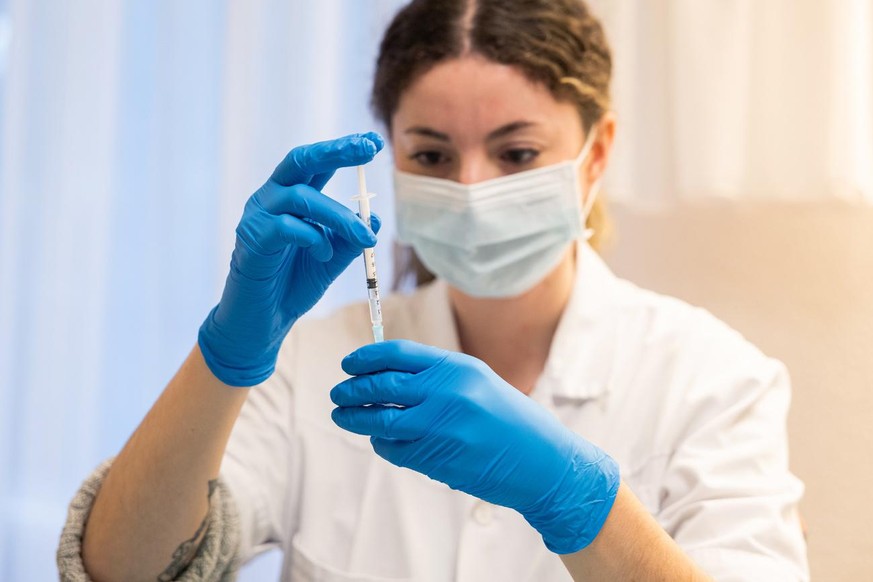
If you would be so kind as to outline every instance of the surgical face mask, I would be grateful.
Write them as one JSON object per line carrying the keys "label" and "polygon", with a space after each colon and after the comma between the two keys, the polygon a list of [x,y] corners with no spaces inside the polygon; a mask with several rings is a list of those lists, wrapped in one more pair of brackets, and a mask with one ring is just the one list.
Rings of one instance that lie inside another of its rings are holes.
{"label": "surgical face mask", "polygon": [[468,185],[448,180],[421,176],[395,170],[394,177],[398,233],[401,242],[411,245],[424,265],[436,275],[467,294],[479,297],[513,297],[528,291],[547,276],[560,262],[570,242],[594,234],[583,227],[598,190],[597,184],[592,186],[583,206],[578,171],[591,149],[595,133],[592,129],[577,159]]}

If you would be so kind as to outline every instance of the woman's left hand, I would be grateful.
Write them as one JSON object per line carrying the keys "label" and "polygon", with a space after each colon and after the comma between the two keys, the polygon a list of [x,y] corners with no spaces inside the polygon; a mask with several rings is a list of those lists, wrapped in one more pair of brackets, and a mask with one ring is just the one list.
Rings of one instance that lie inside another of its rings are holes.
{"label": "woman's left hand", "polygon": [[604,452],[561,424],[553,415],[504,381],[483,362],[465,354],[446,351],[401,339],[363,346],[342,361],[343,370],[353,376],[333,388],[330,395],[337,407],[331,415],[335,423],[348,431],[370,436],[375,452],[397,466],[407,467],[481,499],[519,511],[541,533],[549,550],[560,554],[573,553],[587,546],[600,531],[614,502],[620,482],[617,464]]}

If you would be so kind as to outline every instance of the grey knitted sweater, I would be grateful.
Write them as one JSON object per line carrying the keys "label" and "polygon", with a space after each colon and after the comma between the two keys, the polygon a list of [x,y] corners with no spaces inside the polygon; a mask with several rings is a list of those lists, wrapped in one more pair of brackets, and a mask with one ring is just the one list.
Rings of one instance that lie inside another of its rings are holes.
{"label": "grey knitted sweater", "polygon": [[[206,531],[196,554],[189,566],[175,579],[181,582],[229,582],[236,579],[238,564],[237,555],[240,531],[238,512],[230,492],[226,485],[219,478],[217,487],[212,496]],[[87,478],[70,503],[67,520],[61,534],[57,555],[57,562],[61,580],[65,582],[90,582],[91,579],[85,570],[82,559],[82,539],[89,515],[97,494],[112,463],[111,459],[104,462]]]}

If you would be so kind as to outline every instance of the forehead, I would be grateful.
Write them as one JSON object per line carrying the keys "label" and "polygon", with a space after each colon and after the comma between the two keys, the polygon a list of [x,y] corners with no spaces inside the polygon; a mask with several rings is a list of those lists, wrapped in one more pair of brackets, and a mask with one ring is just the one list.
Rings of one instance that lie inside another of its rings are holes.
{"label": "forehead", "polygon": [[469,135],[489,132],[497,127],[520,120],[534,121],[539,125],[567,128],[567,122],[579,117],[574,104],[556,100],[544,85],[530,80],[518,68],[493,62],[476,54],[440,63],[417,78],[409,88],[402,94],[392,122],[393,127],[400,131],[412,125],[428,126],[451,135]]}

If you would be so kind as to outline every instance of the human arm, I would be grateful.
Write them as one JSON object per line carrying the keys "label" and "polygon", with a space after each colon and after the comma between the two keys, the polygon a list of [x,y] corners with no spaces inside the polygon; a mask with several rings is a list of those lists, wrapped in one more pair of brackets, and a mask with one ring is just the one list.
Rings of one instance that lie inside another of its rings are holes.
{"label": "human arm", "polygon": [[558,554],[567,554],[566,565],[575,576],[595,574],[603,579],[628,579],[642,572],[642,579],[671,579],[688,574],[706,579],[683,552],[641,507],[628,488],[619,485],[618,467],[608,455],[559,423],[551,414],[499,378],[495,373],[475,358],[404,341],[362,347],[343,361],[343,369],[354,377],[336,386],[330,394],[337,407],[332,416],[339,427],[369,436],[376,452],[398,466],[408,467],[482,499],[518,510],[542,536],[547,548]]}
{"label": "human arm", "polygon": [[601,530],[589,546],[574,553],[560,556],[566,568],[574,580],[590,582],[621,580],[680,580],[684,582],[710,581],[710,577],[701,571],[657,522],[634,495],[625,483],[621,483],[613,506]]}
{"label": "human arm", "polygon": [[83,559],[89,575],[96,580],[174,579],[188,563],[202,537],[209,500],[230,432],[248,393],[235,387],[255,385],[272,375],[280,345],[295,321],[318,301],[330,284],[366,246],[375,244],[375,235],[347,208],[319,193],[336,168],[369,162],[384,144],[376,134],[363,134],[294,149],[277,168],[265,185],[249,199],[239,226],[229,274],[222,297],[201,328],[196,347],[116,459],[96,497],[83,538]]}
{"label": "human arm", "polygon": [[173,579],[189,564],[203,538],[224,447],[247,392],[222,384],[207,368],[196,346],[113,463],[100,488],[90,513],[82,542],[82,557],[85,569],[93,580]]}

